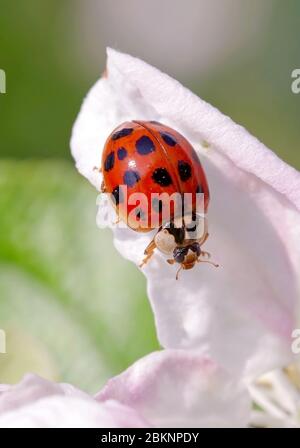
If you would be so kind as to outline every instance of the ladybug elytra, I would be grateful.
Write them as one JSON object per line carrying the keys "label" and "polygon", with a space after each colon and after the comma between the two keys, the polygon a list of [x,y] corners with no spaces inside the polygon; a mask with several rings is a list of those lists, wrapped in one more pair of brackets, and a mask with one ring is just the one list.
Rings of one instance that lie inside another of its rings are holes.
{"label": "ladybug elytra", "polygon": [[[206,214],[209,202],[209,189],[205,174],[197,154],[189,142],[179,133],[173,129],[155,121],[130,121],[120,125],[111,133],[107,140],[103,151],[101,169],[103,175],[102,192],[109,193],[120,218],[126,222],[129,227],[140,232],[146,232],[158,228],[157,233],[145,250],[145,257],[140,266],[144,265],[152,256],[156,248],[171,258],[167,260],[169,264],[180,263],[180,269],[192,269],[197,262],[205,262],[214,264],[207,260],[210,256],[207,252],[202,251],[201,247],[208,237],[207,222],[205,216],[201,218],[196,214],[197,197],[201,194],[203,210]],[[184,206],[181,198],[189,196],[189,207]],[[169,219],[165,217],[164,211],[168,202]],[[174,200],[170,203],[170,199],[175,197],[180,199],[180,207],[176,208],[179,202]]]}

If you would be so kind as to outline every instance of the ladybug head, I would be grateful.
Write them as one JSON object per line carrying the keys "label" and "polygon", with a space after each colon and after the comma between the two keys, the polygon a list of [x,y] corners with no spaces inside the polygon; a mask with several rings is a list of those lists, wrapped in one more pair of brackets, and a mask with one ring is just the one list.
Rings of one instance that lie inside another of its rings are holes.
{"label": "ladybug head", "polygon": [[181,265],[183,269],[189,269],[193,268],[199,257],[201,253],[200,244],[196,241],[186,240],[185,235],[185,228],[180,228],[174,229],[171,225],[171,227],[168,226],[161,229],[156,235],[154,239],[155,245],[159,251],[171,257],[173,257],[167,261],[172,264],[177,263]]}
{"label": "ladybug head", "polygon": [[173,251],[173,257],[174,261],[180,264],[181,264],[184,269],[189,269],[193,268],[199,257],[201,253],[201,250],[200,245],[197,241],[187,245],[182,247],[183,246],[177,246]]}
{"label": "ladybug head", "polygon": [[192,258],[198,257],[201,251],[200,246],[197,239],[190,239],[191,234],[184,221],[180,223],[175,223],[175,221],[171,221],[170,223],[164,225],[157,233],[154,239],[156,247],[163,253],[173,257],[175,262],[182,263],[185,261],[190,262]]}
{"label": "ladybug head", "polygon": [[175,220],[165,225],[159,229],[153,240],[145,251],[146,257],[141,265],[142,267],[152,255],[154,248],[157,248],[159,251],[168,256],[167,262],[172,265],[178,263],[180,266],[175,277],[178,279],[179,272],[182,270],[188,270],[193,268],[197,262],[208,263],[218,268],[218,265],[209,260],[210,256],[208,252],[202,250],[201,248],[208,237],[207,224],[206,219],[204,219],[204,228],[203,232],[199,232],[199,226],[197,222],[193,227],[187,225],[187,221],[185,218],[182,225],[177,226]]}

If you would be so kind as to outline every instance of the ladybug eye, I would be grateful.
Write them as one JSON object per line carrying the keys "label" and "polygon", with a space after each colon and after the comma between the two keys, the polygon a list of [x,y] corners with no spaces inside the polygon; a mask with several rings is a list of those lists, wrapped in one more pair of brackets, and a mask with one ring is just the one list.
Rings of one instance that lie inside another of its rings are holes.
{"label": "ladybug eye", "polygon": [[188,251],[188,247],[176,247],[173,252],[173,256],[175,261],[179,263],[181,263],[183,262],[186,255]]}
{"label": "ladybug eye", "polygon": [[191,250],[199,256],[201,252],[200,246],[199,243],[196,242],[194,243],[193,244],[189,246],[190,251]]}

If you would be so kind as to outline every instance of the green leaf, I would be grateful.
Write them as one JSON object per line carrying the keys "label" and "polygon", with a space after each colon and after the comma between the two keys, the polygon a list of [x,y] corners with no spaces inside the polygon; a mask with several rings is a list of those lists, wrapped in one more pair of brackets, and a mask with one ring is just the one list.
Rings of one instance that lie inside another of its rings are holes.
{"label": "green leaf", "polygon": [[144,277],[135,266],[121,258],[114,248],[110,231],[97,229],[95,220],[97,192],[75,172],[73,165],[66,162],[22,162],[0,162],[0,327],[7,332],[7,354],[0,354],[0,382],[18,380],[29,369],[52,379],[69,382],[90,391],[96,391],[110,376],[120,372],[141,356],[158,348],[152,315],[146,295]]}

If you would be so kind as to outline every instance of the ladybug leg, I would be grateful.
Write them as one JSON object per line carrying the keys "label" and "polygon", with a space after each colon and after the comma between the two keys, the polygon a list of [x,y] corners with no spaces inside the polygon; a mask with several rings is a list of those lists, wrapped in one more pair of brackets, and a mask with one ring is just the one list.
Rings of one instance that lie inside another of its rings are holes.
{"label": "ladybug leg", "polygon": [[219,264],[214,263],[208,260],[204,260],[200,258],[198,258],[197,261],[199,263],[207,263],[213,265],[215,267],[219,267]]}
{"label": "ladybug leg", "polygon": [[204,243],[205,243],[209,236],[209,235],[208,231],[198,242],[201,247]]}
{"label": "ladybug leg", "polygon": [[115,225],[119,224],[119,223],[121,220],[119,216],[118,216],[116,220],[113,224]]}
{"label": "ladybug leg", "polygon": [[202,251],[201,249],[201,256],[205,257],[209,259],[211,258],[211,254],[208,252],[206,251]]}
{"label": "ladybug leg", "polygon": [[198,242],[200,246],[204,244],[208,238],[209,237],[208,228],[207,218],[204,218],[204,230],[203,235],[198,241]]}
{"label": "ladybug leg", "polygon": [[146,255],[142,261],[142,263],[138,266],[141,268],[147,263],[154,253],[156,246],[154,239],[153,239],[146,248],[144,252],[145,256]]}
{"label": "ladybug leg", "polygon": [[[176,273],[176,280],[180,279],[179,278],[179,274],[182,269],[184,269],[184,265],[183,267],[182,263]],[[167,259],[167,262],[172,265],[176,263],[177,262],[173,259]]]}
{"label": "ladybug leg", "polygon": [[183,265],[181,265],[177,271],[176,276],[176,280],[180,279],[179,278],[179,274],[182,269],[183,269]]}
{"label": "ladybug leg", "polygon": [[101,191],[102,193],[106,193],[107,192],[106,187],[104,183],[104,181],[102,181],[101,186]]}
{"label": "ladybug leg", "polygon": [[93,169],[93,171],[97,171],[101,173],[102,173],[102,168],[100,167],[94,166]]}

